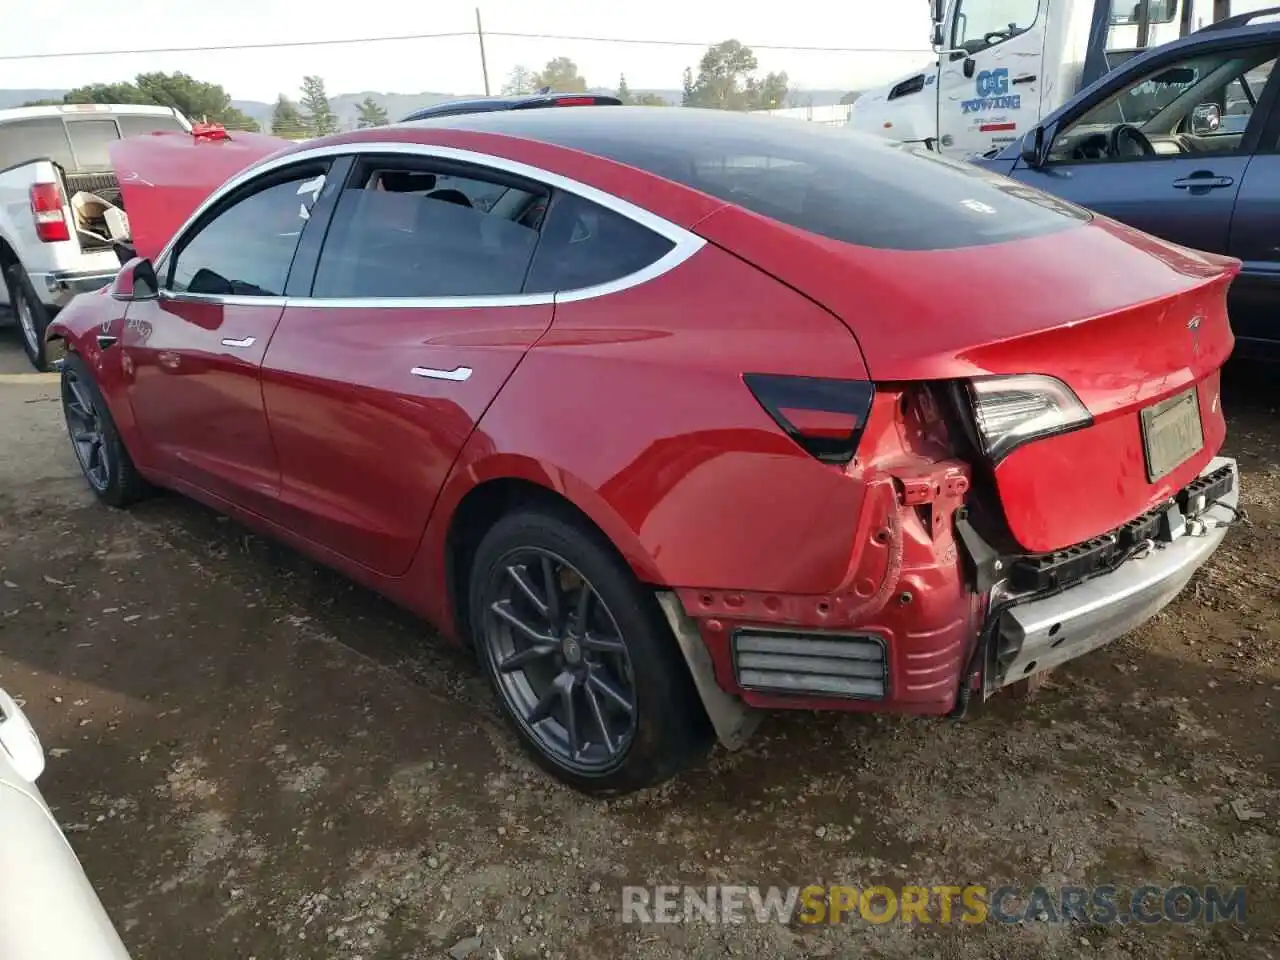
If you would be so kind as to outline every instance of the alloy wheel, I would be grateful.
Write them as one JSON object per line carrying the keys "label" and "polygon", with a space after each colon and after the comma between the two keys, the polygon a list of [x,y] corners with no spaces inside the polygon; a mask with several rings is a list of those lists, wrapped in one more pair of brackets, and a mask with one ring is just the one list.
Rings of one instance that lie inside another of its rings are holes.
{"label": "alloy wheel", "polygon": [[86,477],[95,490],[105,490],[110,481],[111,467],[101,421],[89,390],[73,370],[63,370],[63,402],[65,419],[77,458]]}
{"label": "alloy wheel", "polygon": [[551,551],[529,547],[511,551],[493,571],[484,596],[482,644],[507,705],[541,751],[572,772],[601,775],[622,763],[635,737],[638,716],[635,682],[628,649],[615,620],[601,596],[582,573]]}

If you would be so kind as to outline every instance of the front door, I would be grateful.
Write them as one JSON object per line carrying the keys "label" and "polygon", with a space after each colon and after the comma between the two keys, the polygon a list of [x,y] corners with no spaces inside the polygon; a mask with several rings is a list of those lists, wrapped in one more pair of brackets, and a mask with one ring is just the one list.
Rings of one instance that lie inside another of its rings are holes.
{"label": "front door", "polygon": [[279,489],[279,472],[262,401],[260,370],[264,356],[283,311],[285,285],[322,169],[313,165],[277,173],[215,208],[180,239],[159,271],[161,289],[158,298],[130,303],[120,343],[129,401],[141,436],[153,465],[174,478],[258,512],[267,512]]}
{"label": "front door", "polygon": [[1275,152],[1277,145],[1277,129],[1273,126],[1268,135],[1266,153],[1259,152],[1250,162],[1241,186],[1227,252],[1243,261],[1242,272],[1232,286],[1229,305],[1232,327],[1237,339],[1236,354],[1280,361],[1280,195],[1280,155]]}
{"label": "front door", "polygon": [[292,296],[265,357],[262,391],[281,470],[280,521],[325,548],[383,574],[397,575],[409,567],[438,495],[457,456],[498,391],[553,319],[553,296],[520,296],[539,235],[537,228],[547,193],[542,187],[478,168],[402,155],[359,155],[340,195],[308,295]]}
{"label": "front door", "polygon": [[941,54],[938,87],[938,127],[941,151],[962,158],[1013,142],[1034,126],[1039,117],[1047,0],[955,0],[948,44],[952,52]]}
{"label": "front door", "polygon": [[1167,58],[1119,77],[1066,116],[1043,167],[1031,169],[1020,159],[1011,174],[1017,179],[1155,235],[1197,249],[1225,254],[1240,189],[1260,134],[1273,93],[1268,90],[1278,45],[1274,41],[1245,45],[1220,44]]}

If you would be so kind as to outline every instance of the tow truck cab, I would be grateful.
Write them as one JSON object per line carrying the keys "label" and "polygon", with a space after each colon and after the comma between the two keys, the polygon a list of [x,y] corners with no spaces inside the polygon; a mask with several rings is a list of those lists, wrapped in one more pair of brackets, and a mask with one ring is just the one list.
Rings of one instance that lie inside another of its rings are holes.
{"label": "tow truck cab", "polygon": [[1141,50],[1176,39],[1217,21],[1274,5],[1274,0],[938,0],[932,0],[934,62],[883,87],[865,92],[855,103],[848,123],[856,129],[901,141],[919,143],[963,158],[1017,141],[1075,93]]}

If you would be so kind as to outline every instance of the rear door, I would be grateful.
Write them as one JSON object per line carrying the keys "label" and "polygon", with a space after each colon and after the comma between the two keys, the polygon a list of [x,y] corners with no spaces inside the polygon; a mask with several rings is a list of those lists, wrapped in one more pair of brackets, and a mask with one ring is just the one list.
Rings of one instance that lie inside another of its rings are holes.
{"label": "rear door", "polygon": [[284,308],[284,295],[290,268],[329,167],[329,160],[312,160],[273,171],[229,194],[180,237],[157,271],[162,285],[158,298],[130,303],[120,344],[129,400],[151,462],[173,477],[259,513],[270,513],[279,487],[279,470],[263,407],[260,376],[262,361]]}
{"label": "rear door", "polygon": [[[1072,108],[1060,128],[1046,165],[1030,170],[1019,158],[1012,175],[1017,179],[1158,236],[1197,249],[1225,254],[1239,190],[1274,94],[1270,80],[1279,45],[1271,38],[1260,43],[1202,46],[1167,55],[1125,75]],[[1197,108],[1212,105],[1223,115],[1212,132],[1195,121]]]}
{"label": "rear door", "polygon": [[1048,0],[955,0],[949,46],[955,52],[941,57],[937,95],[940,150],[962,158],[1008,144],[1034,126],[1039,116],[1045,27],[1048,17]]}
{"label": "rear door", "polygon": [[1243,261],[1243,270],[1231,288],[1230,303],[1232,326],[1237,338],[1236,354],[1275,360],[1280,359],[1280,236],[1276,233],[1280,219],[1280,91],[1272,96],[1268,121],[1257,151],[1250,162],[1241,184],[1231,228],[1228,253]]}
{"label": "rear door", "polygon": [[279,520],[322,546],[383,574],[400,574],[409,566],[438,494],[457,455],[492,400],[526,352],[552,323],[553,295],[522,296],[522,286],[539,238],[538,219],[548,192],[539,185],[491,169],[399,154],[357,156],[341,194],[309,289],[293,291],[265,358],[263,392],[281,472]]}

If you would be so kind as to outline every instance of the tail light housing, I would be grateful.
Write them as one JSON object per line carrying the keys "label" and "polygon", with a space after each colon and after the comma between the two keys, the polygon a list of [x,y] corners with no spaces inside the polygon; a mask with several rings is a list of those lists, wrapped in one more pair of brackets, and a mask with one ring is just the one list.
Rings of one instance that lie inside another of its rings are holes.
{"label": "tail light housing", "polygon": [[1069,386],[1055,378],[1038,374],[979,378],[969,382],[968,387],[976,427],[986,455],[994,465],[1018,447],[1034,440],[1071,431],[1092,424],[1092,417]]}
{"label": "tail light housing", "polygon": [[778,425],[792,440],[821,462],[844,465],[852,460],[868,418],[875,392],[874,384],[864,381],[752,373],[744,375],[744,382],[755,398]]}
{"label": "tail light housing", "polygon": [[30,188],[30,203],[37,236],[40,241],[47,243],[66,241],[70,239],[70,231],[64,211],[64,201],[60,187],[56,182],[33,184]]}

